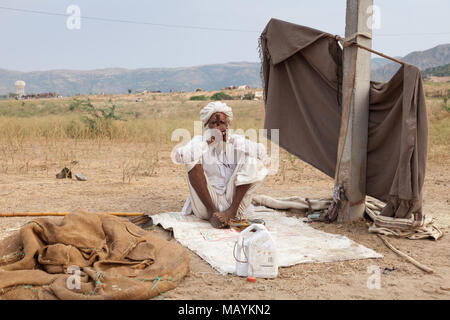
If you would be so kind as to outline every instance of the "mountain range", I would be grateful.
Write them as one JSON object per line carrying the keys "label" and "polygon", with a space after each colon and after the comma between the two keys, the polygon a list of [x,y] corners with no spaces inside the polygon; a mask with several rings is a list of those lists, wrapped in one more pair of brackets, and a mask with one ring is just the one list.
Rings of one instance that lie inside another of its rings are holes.
{"label": "mountain range", "polygon": [[[412,52],[403,57],[396,57],[397,59],[418,67],[424,71],[422,72],[427,72],[432,68],[445,65],[450,63],[450,44],[443,44],[424,51],[418,51]],[[374,58],[372,61],[372,65],[371,80],[383,82],[389,80],[401,66],[397,63],[384,58]]]}
{"label": "mountain range", "polygon": [[117,68],[90,70],[58,70],[27,72],[12,71],[0,69],[0,93],[15,92],[14,82],[19,79],[26,82],[25,93],[52,92],[57,92],[63,95],[70,95],[95,93],[120,94],[127,93],[129,89],[133,91],[139,90],[164,91],[193,91],[199,88],[206,90],[219,90],[223,87],[234,85],[246,84],[252,87],[261,87],[259,63],[239,62],[179,68],[151,68],[129,69]]}
{"label": "mountain range", "polygon": [[[26,82],[25,93],[57,92],[62,95],[91,94],[105,93],[110,94],[123,94],[131,90],[171,91],[193,91],[199,88],[206,90],[219,90],[224,87],[235,85],[247,85],[251,87],[261,87],[260,64],[256,62],[232,62],[224,64],[215,64],[191,67],[171,68],[148,68],[132,69],[116,68],[89,70],[57,70],[26,72],[15,71],[0,69],[0,94],[5,94],[9,92],[15,92],[14,84],[15,80],[22,80]],[[417,66],[423,70],[445,65],[450,63],[450,44],[443,44],[427,50],[413,52],[403,57],[395,57],[401,60]],[[387,81],[398,70],[399,65],[384,58],[373,58],[371,65],[372,69],[371,78],[375,81]]]}

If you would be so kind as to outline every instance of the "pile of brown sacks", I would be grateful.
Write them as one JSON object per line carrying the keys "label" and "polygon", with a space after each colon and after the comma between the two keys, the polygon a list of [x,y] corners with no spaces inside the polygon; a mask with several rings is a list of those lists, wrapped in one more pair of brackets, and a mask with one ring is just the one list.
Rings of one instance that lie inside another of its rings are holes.
{"label": "pile of brown sacks", "polygon": [[187,250],[175,242],[170,242],[157,237],[133,224],[126,219],[105,214],[95,214],[78,211],[69,214],[57,222],[48,218],[40,218],[29,221],[21,228],[20,232],[0,241],[0,299],[149,299],[176,287],[189,271],[189,256]]}

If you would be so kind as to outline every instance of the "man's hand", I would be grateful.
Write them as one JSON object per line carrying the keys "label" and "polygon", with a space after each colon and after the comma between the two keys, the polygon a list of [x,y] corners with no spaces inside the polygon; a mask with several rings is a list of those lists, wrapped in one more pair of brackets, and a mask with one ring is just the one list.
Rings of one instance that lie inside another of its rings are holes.
{"label": "man's hand", "polygon": [[217,213],[219,212],[214,212],[211,216],[209,220],[209,221],[214,228],[221,228],[225,227],[225,224],[218,218]]}
{"label": "man's hand", "polygon": [[204,138],[209,146],[216,143],[222,140],[223,138],[222,132],[214,128],[207,128],[204,133]]}
{"label": "man's hand", "polygon": [[222,227],[227,227],[229,226],[229,222],[230,220],[235,218],[237,211],[237,210],[233,208],[230,208],[222,212],[217,212],[213,214],[220,222]]}
{"label": "man's hand", "polygon": [[208,146],[209,145],[215,141],[215,136],[211,136],[212,137],[208,140],[207,141]]}

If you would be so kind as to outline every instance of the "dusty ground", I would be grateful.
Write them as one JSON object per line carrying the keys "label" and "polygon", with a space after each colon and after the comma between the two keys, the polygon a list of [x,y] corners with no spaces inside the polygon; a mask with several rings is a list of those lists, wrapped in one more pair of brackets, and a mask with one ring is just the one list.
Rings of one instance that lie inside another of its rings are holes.
{"label": "dusty ground", "polygon": [[[412,240],[388,238],[393,245],[419,261],[434,269],[435,274],[427,274],[393,253],[374,235],[368,233],[365,220],[348,225],[312,223],[313,227],[332,233],[341,234],[384,255],[382,259],[363,260],[328,263],[300,264],[292,267],[280,268],[278,277],[272,280],[258,279],[256,283],[250,283],[241,277],[220,275],[199,257],[191,253],[191,271],[179,287],[163,294],[160,299],[450,299],[450,197],[449,193],[450,179],[448,156],[428,163],[424,190],[424,212],[434,217],[436,224],[444,233],[444,237],[437,241],[427,240]],[[183,167],[173,164],[170,159],[171,144],[159,148],[157,165],[144,161],[156,154],[155,147],[148,144],[105,142],[77,142],[64,141],[52,147],[39,142],[24,146],[30,156],[23,166],[16,165],[14,171],[4,168],[0,176],[0,212],[66,212],[80,208],[90,212],[107,211],[116,211],[155,213],[180,210],[187,195]],[[313,168],[282,154],[282,168],[277,175],[269,177],[258,192],[276,197],[295,195],[314,198],[331,196],[333,181]],[[66,164],[75,159],[80,162],[73,170],[81,173],[89,179],[85,182],[67,179],[61,180],[55,178],[55,174]],[[17,231],[30,217],[17,218],[0,218],[0,239]],[[381,268],[381,289],[368,289],[367,282],[370,276],[366,269],[373,264]],[[55,161],[49,160],[48,150],[67,150],[66,154]],[[154,226],[153,231],[160,236],[169,239],[169,234]],[[384,268],[396,270],[390,272]]]}

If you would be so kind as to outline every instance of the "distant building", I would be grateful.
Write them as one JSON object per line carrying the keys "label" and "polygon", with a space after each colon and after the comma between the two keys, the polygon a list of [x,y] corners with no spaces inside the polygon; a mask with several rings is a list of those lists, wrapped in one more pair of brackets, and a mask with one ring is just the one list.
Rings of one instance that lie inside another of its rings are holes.
{"label": "distant building", "polygon": [[25,87],[26,83],[25,82],[21,80],[17,80],[15,83],[16,93],[17,97],[20,98],[25,95]]}

